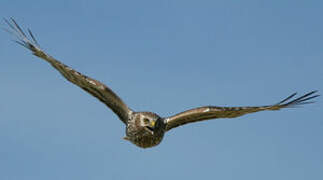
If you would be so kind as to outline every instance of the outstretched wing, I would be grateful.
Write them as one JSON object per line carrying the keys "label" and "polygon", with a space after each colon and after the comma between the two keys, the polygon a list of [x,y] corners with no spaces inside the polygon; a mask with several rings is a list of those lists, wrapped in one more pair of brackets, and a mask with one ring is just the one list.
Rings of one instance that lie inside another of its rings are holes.
{"label": "outstretched wing", "polygon": [[169,130],[178,126],[199,121],[207,120],[211,119],[220,118],[233,118],[241,116],[245,114],[252,113],[260,111],[269,110],[278,110],[282,108],[289,108],[305,104],[314,103],[308,100],[315,98],[319,96],[319,95],[314,94],[318,91],[313,91],[300,97],[290,101],[288,101],[296,95],[295,93],[276,104],[267,106],[243,107],[225,107],[209,106],[201,107],[185,111],[165,119],[166,123],[166,130]]}
{"label": "outstretched wing", "polygon": [[14,19],[11,18],[11,22],[5,19],[5,21],[8,25],[10,27],[7,31],[16,36],[18,39],[17,43],[23,46],[32,51],[34,55],[39,57],[47,61],[65,77],[69,81],[78,86],[89,93],[97,98],[102,102],[108,106],[113,112],[117,114],[120,119],[127,125],[128,116],[133,111],[127,107],[127,106],[112,90],[102,83],[96,80],[86,76],[67,66],[52,57],[46,53],[40,48],[38,43],[33,35],[29,29],[27,30],[31,38],[30,40],[19,26]]}

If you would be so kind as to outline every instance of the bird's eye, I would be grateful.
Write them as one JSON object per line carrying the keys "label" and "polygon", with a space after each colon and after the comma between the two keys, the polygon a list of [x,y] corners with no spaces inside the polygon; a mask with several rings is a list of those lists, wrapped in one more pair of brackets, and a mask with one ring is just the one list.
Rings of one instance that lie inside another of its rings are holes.
{"label": "bird's eye", "polygon": [[144,118],[143,121],[145,124],[149,124],[150,121],[148,120],[150,119]]}

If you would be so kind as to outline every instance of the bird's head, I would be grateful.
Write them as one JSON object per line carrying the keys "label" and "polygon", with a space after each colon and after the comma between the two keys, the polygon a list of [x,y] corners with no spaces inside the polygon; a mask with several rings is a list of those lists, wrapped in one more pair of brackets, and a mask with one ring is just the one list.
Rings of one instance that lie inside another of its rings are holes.
{"label": "bird's head", "polygon": [[150,112],[140,112],[136,123],[140,126],[144,128],[144,129],[152,134],[153,134],[157,131],[161,130],[163,126],[163,123],[161,117],[160,118],[157,114]]}
{"label": "bird's head", "polygon": [[162,117],[160,117],[156,114],[151,112],[135,112],[132,118],[128,123],[126,130],[126,137],[123,139],[128,140],[140,147],[145,148],[152,147],[157,145],[162,141],[165,131],[166,127]]}

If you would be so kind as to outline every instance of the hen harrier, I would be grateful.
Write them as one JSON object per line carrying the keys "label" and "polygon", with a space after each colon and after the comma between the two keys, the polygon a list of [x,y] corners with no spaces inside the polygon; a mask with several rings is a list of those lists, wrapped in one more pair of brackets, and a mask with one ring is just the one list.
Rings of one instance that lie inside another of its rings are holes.
{"label": "hen harrier", "polygon": [[287,108],[314,102],[308,101],[319,96],[320,95],[315,94],[317,91],[310,92],[298,98],[292,99],[297,93],[293,94],[276,104],[264,106],[244,107],[228,107],[208,106],[200,107],[188,110],[169,117],[161,117],[155,113],[151,112],[136,112],[131,109],[108,87],[102,83],[96,80],[81,74],[52,57],[42,50],[30,30],[28,29],[30,40],[27,36],[15,21],[11,17],[11,21],[5,20],[9,27],[8,31],[17,37],[18,39],[17,43],[32,51],[33,54],[43,59],[49,63],[57,70],[68,80],[94,96],[110,108],[126,126],[126,134],[125,139],[142,148],[152,147],[158,145],[162,140],[165,133],[174,128],[189,123],[218,118],[235,118],[250,113],[267,110],[278,110],[283,108]]}

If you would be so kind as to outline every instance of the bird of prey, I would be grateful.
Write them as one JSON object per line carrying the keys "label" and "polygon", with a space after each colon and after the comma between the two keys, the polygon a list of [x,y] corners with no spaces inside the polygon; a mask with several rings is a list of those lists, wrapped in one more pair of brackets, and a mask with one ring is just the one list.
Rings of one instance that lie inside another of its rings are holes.
{"label": "bird of prey", "polygon": [[235,118],[243,115],[260,111],[271,110],[278,110],[283,108],[287,108],[310,103],[314,101],[309,101],[319,96],[315,90],[297,98],[292,98],[297,94],[295,93],[275,104],[264,106],[238,107],[230,107],[208,106],[194,108],[169,117],[161,117],[155,113],[151,112],[137,112],[129,108],[121,99],[121,98],[108,87],[102,83],[96,80],[82,74],[57,60],[42,50],[31,31],[28,28],[29,39],[27,36],[12,17],[10,20],[5,20],[9,27],[7,30],[18,38],[17,43],[27,48],[36,56],[46,61],[62,74],[67,80],[81,88],[95,97],[109,107],[119,118],[126,126],[126,134],[125,139],[142,148],[148,148],[158,145],[162,140],[165,133],[174,128],[189,123],[219,118]]}

